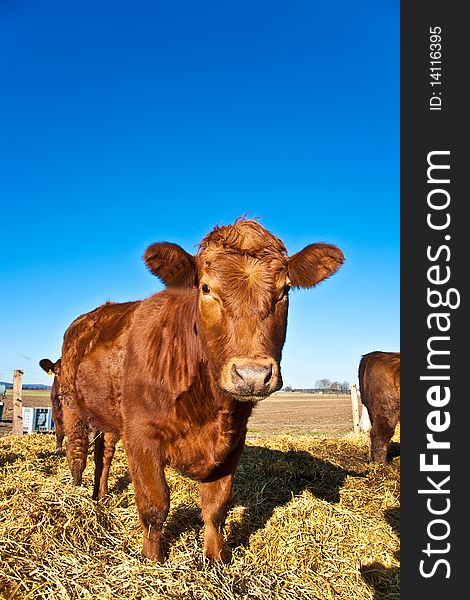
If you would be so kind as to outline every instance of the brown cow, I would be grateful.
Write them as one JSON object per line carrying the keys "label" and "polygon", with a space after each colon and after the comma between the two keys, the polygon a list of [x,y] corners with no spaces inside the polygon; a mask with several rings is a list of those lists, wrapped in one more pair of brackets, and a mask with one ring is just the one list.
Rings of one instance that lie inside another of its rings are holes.
{"label": "brown cow", "polygon": [[143,255],[147,266],[168,288],[144,300],[120,304],[108,303],[77,319],[65,333],[62,357],[62,383],[65,400],[69,461],[75,482],[79,482],[84,465],[84,423],[89,422],[101,430],[122,437],[134,486],[137,509],[144,533],[142,555],[152,559],[163,560],[160,536],[169,508],[169,492],[163,467],[170,465],[200,483],[200,499],[205,527],[204,554],[211,561],[225,560],[222,532],[235,473],[244,445],[247,422],[255,403],[281,388],[280,359],[286,333],[288,292],[291,287],[310,288],[332,274],[343,264],[343,254],[337,247],[323,243],[311,244],[290,258],[281,241],[255,221],[239,219],[233,225],[217,227],[203,239],[194,257],[177,245],[165,242],[152,244]]}
{"label": "brown cow", "polygon": [[[95,473],[95,481],[93,495],[93,499],[103,498],[107,492],[107,477],[109,473],[110,464],[115,452],[116,436],[109,433],[104,434],[97,430],[92,430],[85,422],[86,437],[94,443]],[[54,425],[56,441],[56,450],[61,451],[65,434],[64,419],[60,389],[60,378],[61,358],[54,363],[49,359],[42,359],[39,364],[48,374],[53,373],[54,377],[53,383],[51,387],[51,396],[52,414]],[[87,447],[84,458],[86,464]],[[101,475],[104,469],[105,476]]]}
{"label": "brown cow", "polygon": [[397,424],[400,418],[400,352],[385,352],[375,351],[362,356],[359,366],[359,384],[361,396],[361,401],[368,411],[371,423],[370,438],[370,453],[372,462],[386,463],[389,443],[394,433]]}
{"label": "brown cow", "polygon": [[51,391],[50,395],[52,408],[52,417],[54,424],[56,443],[56,450],[61,450],[65,434],[64,430],[62,408],[60,394],[60,373],[61,359],[59,359],[54,363],[49,359],[46,358],[39,361],[41,368],[49,374],[54,373],[54,379],[51,387]]}

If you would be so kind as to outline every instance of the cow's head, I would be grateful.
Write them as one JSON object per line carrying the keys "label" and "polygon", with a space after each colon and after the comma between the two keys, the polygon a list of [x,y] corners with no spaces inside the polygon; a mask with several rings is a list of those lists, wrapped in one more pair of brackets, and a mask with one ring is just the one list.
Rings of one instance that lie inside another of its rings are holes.
{"label": "cow's head", "polygon": [[260,400],[282,387],[280,368],[281,355],[286,333],[289,289],[294,288],[310,288],[336,272],[344,260],[343,253],[335,246],[321,243],[311,244],[289,258],[283,243],[255,221],[239,219],[233,225],[217,227],[203,239],[195,256],[190,255],[177,245],[164,242],[151,245],[144,254],[144,259],[150,271],[159,277],[167,286],[194,287],[198,289],[198,315],[194,330],[202,339],[211,365],[221,389],[239,400]]}

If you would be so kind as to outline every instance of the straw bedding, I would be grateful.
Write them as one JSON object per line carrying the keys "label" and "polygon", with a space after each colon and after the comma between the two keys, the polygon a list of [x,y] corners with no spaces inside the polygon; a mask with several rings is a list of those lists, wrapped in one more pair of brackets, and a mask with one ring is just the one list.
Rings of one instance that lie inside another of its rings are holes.
{"label": "straw bedding", "polygon": [[203,525],[200,516],[197,484],[168,469],[167,476],[171,494],[171,510],[163,532],[167,559],[161,566],[140,557],[141,532],[136,513],[133,489],[121,443],[113,460],[109,497],[98,503],[91,501],[93,460],[90,455],[83,487],[73,487],[64,455],[55,453],[52,434],[34,434],[18,438],[11,435],[0,438],[0,597],[7,599],[27,598],[38,599],[259,599],[399,599],[399,456],[385,467],[367,463],[368,437],[364,434],[333,438],[275,436],[248,441],[235,480],[234,492],[225,530],[232,561],[224,566],[208,566],[202,556]]}

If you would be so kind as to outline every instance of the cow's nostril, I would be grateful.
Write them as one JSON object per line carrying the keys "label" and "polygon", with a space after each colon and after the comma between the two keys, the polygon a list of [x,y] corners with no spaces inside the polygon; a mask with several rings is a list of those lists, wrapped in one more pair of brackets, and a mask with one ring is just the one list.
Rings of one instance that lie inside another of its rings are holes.
{"label": "cow's nostril", "polygon": [[266,371],[267,371],[266,375],[264,379],[264,384],[267,385],[271,379],[272,377],[272,365],[268,366],[270,367],[265,367]]}
{"label": "cow's nostril", "polygon": [[238,384],[243,384],[244,382],[243,374],[238,371],[237,366],[236,364],[233,364],[231,368],[231,375],[233,383]]}

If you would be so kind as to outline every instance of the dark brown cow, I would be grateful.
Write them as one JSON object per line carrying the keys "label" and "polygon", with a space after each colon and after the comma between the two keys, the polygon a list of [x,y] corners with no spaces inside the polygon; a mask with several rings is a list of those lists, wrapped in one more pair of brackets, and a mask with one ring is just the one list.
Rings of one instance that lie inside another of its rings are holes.
{"label": "dark brown cow", "polygon": [[60,394],[60,375],[61,359],[59,359],[54,363],[49,359],[46,358],[39,361],[41,368],[49,374],[54,374],[54,379],[51,388],[51,394],[50,394],[52,409],[52,416],[54,424],[56,443],[56,450],[61,450],[65,434],[64,430],[62,408]]}
{"label": "dark brown cow", "polygon": [[343,254],[334,246],[321,243],[313,244],[289,258],[283,243],[255,221],[239,219],[233,225],[217,227],[203,239],[194,257],[177,245],[165,242],[152,244],[143,255],[146,265],[169,287],[145,300],[120,304],[108,303],[77,319],[65,333],[62,357],[62,385],[65,398],[67,445],[69,462],[75,482],[80,482],[83,468],[85,422],[122,438],[129,463],[138,512],[144,534],[142,555],[163,561],[160,536],[169,508],[169,493],[164,470],[165,464],[200,482],[200,498],[205,526],[204,553],[211,561],[225,560],[222,534],[235,471],[243,449],[247,422],[255,403],[282,387],[280,360],[286,332],[289,288],[293,287],[310,288],[332,274],[343,264]]}
{"label": "dark brown cow", "polygon": [[370,439],[370,452],[372,462],[386,463],[389,443],[394,433],[397,424],[400,418],[400,352],[385,352],[375,351],[362,356],[359,366],[359,384],[362,404],[367,408],[371,422]]}

